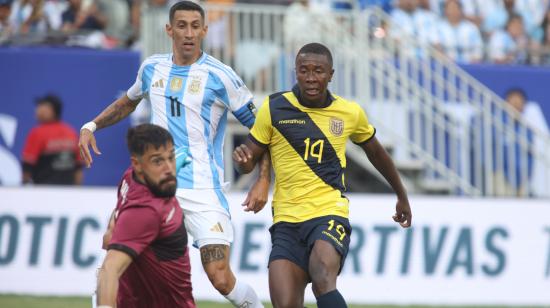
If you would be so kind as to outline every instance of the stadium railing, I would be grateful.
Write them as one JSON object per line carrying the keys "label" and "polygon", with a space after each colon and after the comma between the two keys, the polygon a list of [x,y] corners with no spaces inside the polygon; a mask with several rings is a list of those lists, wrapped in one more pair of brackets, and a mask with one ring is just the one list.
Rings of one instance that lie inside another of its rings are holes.
{"label": "stadium railing", "polygon": [[[204,50],[234,68],[257,97],[291,88],[294,82],[294,54],[306,42],[317,41],[328,45],[334,54],[335,74],[330,89],[339,95],[359,102],[366,110],[372,123],[377,127],[380,138],[390,149],[398,167],[405,176],[409,191],[425,193],[445,193],[474,196],[549,196],[550,174],[550,138],[509,106],[498,96],[438,51],[402,33],[397,38],[388,34],[397,28],[383,11],[376,9],[345,12],[315,12],[291,13],[285,6],[236,4],[236,5],[207,5],[209,28]],[[169,14],[166,9],[151,9],[144,7],[142,21],[142,56],[171,51],[171,43],[163,30]],[[348,157],[370,171],[373,167],[364,159],[361,149],[348,147]],[[295,26],[305,19],[304,28]],[[240,133],[236,124],[232,133]],[[226,157],[232,150],[228,143]],[[230,158],[227,167],[232,168]]]}

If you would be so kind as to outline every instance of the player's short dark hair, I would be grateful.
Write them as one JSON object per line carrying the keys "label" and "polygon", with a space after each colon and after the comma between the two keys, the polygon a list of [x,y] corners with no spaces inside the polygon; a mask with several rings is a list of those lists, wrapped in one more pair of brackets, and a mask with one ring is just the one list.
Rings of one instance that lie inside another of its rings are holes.
{"label": "player's short dark hair", "polygon": [[203,8],[198,4],[194,2],[190,1],[181,1],[172,5],[169,12],[169,19],[170,23],[172,23],[174,18],[175,12],[179,10],[192,11],[198,11],[202,18],[203,23],[205,19],[205,12]]}
{"label": "player's short dark hair", "polygon": [[334,66],[333,65],[333,60],[332,55],[330,51],[325,45],[318,43],[309,43],[305,45],[297,52],[297,57],[301,54],[311,53],[313,54],[324,55],[327,57],[330,67]]}
{"label": "player's short dark hair", "polygon": [[137,126],[130,128],[127,133],[127,137],[126,137],[128,149],[131,155],[140,156],[144,154],[148,147],[152,146],[155,150],[170,143],[173,144],[173,139],[171,134],[165,129],[157,125],[151,124],[142,124]]}
{"label": "player's short dark hair", "polygon": [[40,97],[35,100],[37,106],[40,105],[46,104],[50,105],[54,112],[54,116],[58,121],[61,117],[63,106],[61,99],[56,95],[52,94],[47,94],[46,96]]}

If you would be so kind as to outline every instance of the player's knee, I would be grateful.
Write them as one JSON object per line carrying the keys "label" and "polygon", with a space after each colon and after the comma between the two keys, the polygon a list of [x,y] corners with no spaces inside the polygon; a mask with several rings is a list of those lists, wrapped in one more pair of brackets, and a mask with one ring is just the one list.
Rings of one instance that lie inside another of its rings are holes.
{"label": "player's knee", "polygon": [[314,262],[310,262],[310,276],[312,280],[312,287],[315,294],[318,295],[323,294],[335,289],[336,285],[336,280],[338,272],[333,263],[328,260],[320,258]]}
{"label": "player's knee", "polygon": [[232,277],[224,271],[217,271],[213,273],[208,273],[208,276],[212,284],[217,291],[223,295],[227,295],[231,292],[233,288],[235,283],[234,279],[231,279]]}
{"label": "player's knee", "polygon": [[293,297],[289,296],[285,296],[285,297],[274,299],[272,297],[272,303],[274,308],[300,308],[304,307],[303,302],[300,298]]}

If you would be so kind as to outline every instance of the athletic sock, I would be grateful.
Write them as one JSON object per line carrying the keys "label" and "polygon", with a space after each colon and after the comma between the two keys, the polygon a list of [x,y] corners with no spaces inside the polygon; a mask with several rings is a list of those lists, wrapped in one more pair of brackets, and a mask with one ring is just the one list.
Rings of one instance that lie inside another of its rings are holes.
{"label": "athletic sock", "polygon": [[337,289],[335,290],[334,290],[317,297],[317,304],[318,308],[347,308],[347,305],[343,297]]}
{"label": "athletic sock", "polygon": [[229,294],[225,295],[226,299],[230,301],[235,307],[252,308],[262,308],[264,307],[258,298],[257,294],[255,292],[248,284],[241,282],[237,280],[233,289]]}

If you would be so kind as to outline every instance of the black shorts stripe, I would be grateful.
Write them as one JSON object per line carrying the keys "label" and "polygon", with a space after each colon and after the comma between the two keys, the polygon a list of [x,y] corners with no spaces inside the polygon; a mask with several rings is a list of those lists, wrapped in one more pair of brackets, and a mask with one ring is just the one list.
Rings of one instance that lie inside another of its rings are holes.
{"label": "black shorts stripe", "polygon": [[327,184],[342,192],[346,191],[343,181],[343,176],[344,170],[334,148],[327,137],[323,133],[321,129],[316,124],[307,113],[300,110],[293,105],[282,95],[277,95],[270,99],[270,110],[272,126],[276,128],[301,157],[305,158],[306,145],[305,140],[309,137],[311,144],[319,140],[323,140],[323,149],[321,162],[315,157],[308,154],[308,159],[304,160],[310,169],[322,180]]}

